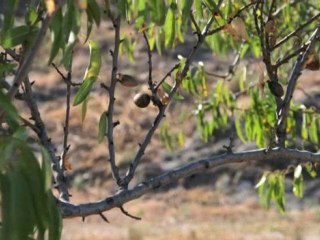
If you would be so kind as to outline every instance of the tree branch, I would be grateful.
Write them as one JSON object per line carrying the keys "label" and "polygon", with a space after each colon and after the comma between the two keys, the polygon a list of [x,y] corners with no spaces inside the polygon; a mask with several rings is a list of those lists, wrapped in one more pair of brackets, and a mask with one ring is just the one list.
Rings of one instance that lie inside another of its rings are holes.
{"label": "tree branch", "polygon": [[298,57],[296,62],[291,72],[289,79],[289,81],[281,110],[277,128],[277,133],[279,136],[279,146],[283,147],[285,146],[286,132],[286,121],[287,117],[290,107],[290,102],[292,98],[294,90],[295,90],[297,80],[299,77],[303,68],[303,65],[311,51],[312,51],[315,41],[319,40],[320,36],[320,25],[318,25],[318,26],[310,38],[308,45],[308,46],[303,54],[302,52]]}
{"label": "tree branch", "polygon": [[264,149],[248,151],[230,154],[225,154],[195,161],[163,174],[157,177],[148,180],[137,185],[131,189],[122,191],[117,194],[96,202],[83,204],[75,204],[59,201],[58,204],[61,210],[62,216],[65,218],[80,217],[85,217],[89,215],[99,214],[102,212],[107,211],[113,208],[121,206],[125,203],[138,198],[145,194],[175,181],[181,178],[184,178],[194,174],[202,172],[209,169],[228,164],[235,163],[264,162],[279,159],[277,160],[290,161],[295,160],[302,163],[305,162],[315,162],[320,163],[320,155],[318,152],[317,154],[306,151],[302,151],[290,149],[278,148],[270,150],[267,154]]}
{"label": "tree branch", "polygon": [[303,29],[305,27],[313,22],[319,17],[320,17],[320,13],[317,14],[311,18],[305,23],[304,23],[301,25],[296,29],[292,32],[286,36],[273,46],[270,50],[272,51],[280,46],[286,42],[292,37],[296,35],[296,33]]}
{"label": "tree branch", "polygon": [[112,60],[113,58],[112,64],[111,83],[108,89],[109,97],[109,101],[107,113],[107,132],[106,132],[108,143],[109,156],[109,160],[113,177],[119,187],[122,185],[122,180],[119,173],[118,167],[116,166],[115,151],[113,134],[114,124],[113,118],[115,98],[114,95],[117,82],[118,61],[120,41],[120,32],[121,18],[119,15],[113,22],[114,27],[115,31],[115,42],[114,49],[112,52]]}
{"label": "tree branch", "polygon": [[69,195],[67,186],[66,181],[63,170],[60,165],[60,158],[56,156],[55,151],[55,147],[48,136],[44,123],[42,120],[35,98],[33,94],[31,85],[28,77],[26,77],[24,81],[25,91],[25,100],[31,112],[32,119],[35,121],[35,127],[38,129],[37,134],[39,139],[41,143],[47,150],[50,156],[52,164],[52,169],[54,174],[54,178],[55,182],[60,194],[60,198],[64,201],[69,201]]}

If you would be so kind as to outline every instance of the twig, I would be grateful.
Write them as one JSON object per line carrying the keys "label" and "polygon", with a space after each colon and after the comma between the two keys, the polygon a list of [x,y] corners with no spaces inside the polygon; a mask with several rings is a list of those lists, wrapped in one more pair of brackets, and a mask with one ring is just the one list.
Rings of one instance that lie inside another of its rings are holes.
{"label": "twig", "polygon": [[65,121],[63,129],[64,133],[63,144],[63,151],[61,155],[62,164],[62,168],[63,170],[67,170],[66,166],[66,162],[67,154],[70,148],[70,146],[68,143],[69,126],[70,110],[70,105],[71,87],[71,75],[72,77],[71,69],[68,73],[66,83],[66,104]]}
{"label": "twig", "polygon": [[119,207],[122,213],[127,216],[136,220],[141,220],[141,218],[133,215],[126,211],[123,207],[124,206],[121,206]]}
{"label": "twig", "polygon": [[198,36],[202,33],[201,32],[200,28],[196,21],[194,17],[193,11],[191,9],[190,13],[190,17],[193,24],[196,29],[196,32],[195,32]]}
{"label": "twig", "polygon": [[120,33],[121,17],[119,16],[113,20],[113,23],[115,31],[115,38],[114,48],[111,53],[112,57],[112,65],[111,82],[108,88],[109,97],[109,101],[107,113],[107,128],[106,133],[108,145],[109,155],[109,160],[113,177],[113,178],[119,186],[122,186],[122,180],[119,174],[118,166],[116,166],[115,151],[113,134],[114,124],[113,118],[115,98],[114,96],[115,92],[115,88],[117,83],[117,76],[116,78],[118,67],[118,60],[120,41]]}
{"label": "twig", "polygon": [[148,82],[149,88],[153,95],[157,94],[156,93],[154,85],[152,78],[152,55],[150,46],[148,38],[145,31],[143,31],[143,36],[147,45],[148,62],[149,67],[148,70]]}
{"label": "twig", "polygon": [[66,77],[54,63],[50,64],[54,67],[58,74],[59,74],[66,84],[70,84],[72,86],[81,86],[82,83],[75,83],[71,81],[71,76],[69,80],[68,76]]}
{"label": "twig", "polygon": [[318,25],[318,26],[310,38],[307,48],[303,54],[301,53],[298,57],[289,77],[289,81],[281,110],[280,116],[277,127],[278,143],[280,147],[284,147],[285,146],[286,134],[286,121],[287,117],[290,107],[290,102],[292,98],[294,90],[295,90],[297,80],[300,75],[303,68],[303,65],[311,51],[312,51],[313,46],[315,43],[315,41],[319,40],[320,36],[320,25]]}
{"label": "twig", "polygon": [[279,68],[282,65],[286,63],[288,63],[289,60],[294,57],[298,55],[306,49],[307,45],[303,44],[305,45],[303,45],[299,48],[295,50],[295,51],[281,59],[280,58],[274,66],[275,68]]}
{"label": "twig", "polygon": [[159,82],[155,87],[155,90],[157,90],[162,84],[166,79],[167,77],[171,76],[172,72],[180,67],[180,63],[178,63],[173,67],[171,67],[173,68],[166,73],[166,74]]}
{"label": "twig", "polygon": [[215,77],[224,79],[228,79],[230,76],[234,75],[235,70],[239,62],[240,58],[240,50],[235,57],[231,65],[229,65],[228,70],[228,72],[223,74],[213,73],[214,72],[205,71],[206,75]]}
{"label": "twig", "polygon": [[233,19],[239,16],[240,16],[240,15],[243,11],[257,3],[261,2],[263,0],[255,0],[257,1],[253,1],[248,4],[244,6],[236,12],[233,16],[228,19],[227,23],[215,29],[207,31],[206,36],[212,35],[218,32],[219,32],[224,29],[226,25],[231,23]]}
{"label": "twig", "polygon": [[292,37],[296,35],[297,33],[298,32],[308,25],[314,21],[319,17],[320,17],[320,13],[317,14],[311,18],[306,22],[301,25],[292,32],[286,36],[273,46],[270,50],[272,51],[280,46],[286,42]]}
{"label": "twig", "polygon": [[302,151],[294,149],[276,148],[272,149],[266,154],[264,149],[240,152],[238,153],[220,155],[194,161],[178,168],[169,171],[159,176],[143,182],[135,186],[131,189],[122,191],[114,195],[98,201],[97,202],[81,204],[75,204],[59,201],[58,205],[64,218],[80,217],[92,215],[118,207],[128,202],[138,198],[147,193],[153,191],[155,187],[164,186],[183,178],[214,168],[228,164],[239,163],[266,162],[278,159],[285,162],[296,161],[300,163],[312,162],[316,163],[320,163],[320,153],[313,153],[306,151]]}
{"label": "twig", "polygon": [[25,91],[25,100],[31,112],[32,119],[35,121],[35,125],[38,130],[37,134],[39,139],[41,143],[47,150],[49,154],[52,163],[52,167],[54,174],[54,178],[55,182],[60,194],[60,198],[64,201],[69,201],[69,195],[65,177],[63,171],[60,166],[59,162],[60,158],[55,155],[55,147],[48,136],[44,123],[42,120],[35,98],[33,94],[31,85],[28,77],[26,77],[24,81]]}

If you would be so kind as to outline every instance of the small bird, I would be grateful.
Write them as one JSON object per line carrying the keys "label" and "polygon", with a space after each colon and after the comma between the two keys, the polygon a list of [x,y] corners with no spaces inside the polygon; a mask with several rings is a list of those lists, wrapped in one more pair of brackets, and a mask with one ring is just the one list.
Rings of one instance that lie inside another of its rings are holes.
{"label": "small bird", "polygon": [[278,97],[282,97],[284,95],[284,91],[282,85],[279,83],[275,81],[272,81],[268,80],[267,82],[271,93],[275,96]]}

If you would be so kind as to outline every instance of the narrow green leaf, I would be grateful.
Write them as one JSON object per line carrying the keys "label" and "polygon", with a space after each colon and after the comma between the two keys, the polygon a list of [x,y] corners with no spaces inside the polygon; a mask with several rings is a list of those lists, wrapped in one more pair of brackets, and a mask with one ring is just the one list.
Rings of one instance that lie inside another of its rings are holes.
{"label": "narrow green leaf", "polygon": [[0,66],[0,74],[4,74],[12,71],[17,65],[18,64],[12,63],[1,63]]}
{"label": "narrow green leaf", "polygon": [[88,0],[88,5],[86,11],[89,18],[89,15],[93,18],[97,26],[99,26],[101,21],[101,16],[100,9],[101,9],[95,0]]}
{"label": "narrow green leaf", "polygon": [[89,98],[86,98],[83,102],[81,108],[81,119],[82,123],[84,122],[86,115],[87,111],[87,107]]}
{"label": "narrow green leaf", "polygon": [[[165,92],[165,93],[169,94],[171,92],[172,86],[165,82],[163,82],[162,85],[162,87]],[[173,99],[178,100],[184,100],[184,98],[181,94],[177,93],[176,92],[173,96]]]}
{"label": "narrow green leaf", "polygon": [[103,140],[106,134],[107,118],[107,112],[103,112],[101,116],[99,122],[98,138],[98,142],[101,143]]}
{"label": "narrow green leaf", "polygon": [[190,14],[190,12],[193,2],[193,0],[182,0],[181,3],[182,9],[182,13],[183,19],[188,19]]}
{"label": "narrow green leaf", "polygon": [[171,47],[174,41],[175,37],[175,33],[176,29],[175,28],[176,24],[175,19],[175,14],[176,4],[174,3],[172,3],[169,8],[167,14],[165,21],[164,27],[165,41],[165,47]]}
{"label": "narrow green leaf", "polygon": [[240,117],[235,117],[234,124],[235,122],[235,127],[237,135],[243,143],[246,143],[247,142],[245,138],[243,133],[242,126],[240,119]]}
{"label": "narrow green leaf", "polygon": [[195,15],[199,18],[203,18],[203,13],[202,4],[202,0],[195,0],[195,8],[196,12],[195,10]]}
{"label": "narrow green leaf", "polygon": [[302,116],[301,131],[301,136],[303,140],[307,140],[308,139],[308,135],[307,124],[306,115],[305,111],[302,111]]}
{"label": "narrow green leaf", "polygon": [[75,96],[73,104],[73,106],[76,106],[83,102],[88,96],[96,80],[93,76],[92,78],[87,79],[83,82]]}
{"label": "narrow green leaf", "polygon": [[150,7],[150,13],[152,21],[156,23],[158,26],[162,26],[164,24],[166,15],[166,7],[165,0],[151,0],[149,1]]}
{"label": "narrow green leaf", "polygon": [[49,59],[48,64],[51,64],[53,60],[54,60],[58,53],[60,48],[62,47],[63,42],[62,33],[62,29],[63,25],[61,23],[63,20],[62,9],[59,9],[54,15],[50,23],[51,37],[52,45]]}
{"label": "narrow green leaf", "polygon": [[92,40],[89,44],[90,48],[90,61],[85,74],[83,82],[78,91],[74,99],[74,101],[73,105],[75,106],[83,102],[88,96],[92,88],[92,87],[96,80],[98,76],[101,66],[101,56],[100,49],[97,43],[93,41]]}
{"label": "narrow green leaf", "polygon": [[14,47],[23,43],[30,34],[30,27],[25,25],[23,26],[14,27],[9,29],[8,30],[1,39],[1,43],[4,48],[10,48]]}

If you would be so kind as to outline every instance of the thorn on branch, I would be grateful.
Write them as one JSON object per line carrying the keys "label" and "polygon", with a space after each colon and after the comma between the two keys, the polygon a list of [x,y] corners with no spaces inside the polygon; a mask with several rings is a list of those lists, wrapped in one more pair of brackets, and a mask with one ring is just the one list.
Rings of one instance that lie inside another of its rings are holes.
{"label": "thorn on branch", "polygon": [[119,207],[122,213],[127,216],[136,220],[141,220],[141,218],[133,215],[126,211],[123,207],[124,206],[121,206]]}
{"label": "thorn on branch", "polygon": [[105,222],[110,223],[107,218],[108,217],[104,216],[102,212],[99,212],[100,217],[105,221]]}
{"label": "thorn on branch", "polygon": [[109,92],[109,88],[106,84],[102,83],[100,84],[101,88],[102,88]]}
{"label": "thorn on branch", "polygon": [[120,125],[120,121],[119,120],[113,123],[113,128],[114,128],[119,125]]}
{"label": "thorn on branch", "polygon": [[229,144],[228,146],[224,145],[223,144],[223,148],[224,148],[226,149],[228,154],[232,154],[233,152],[232,148],[235,146],[233,145],[234,139],[234,134],[232,133],[229,139]]}
{"label": "thorn on branch", "polygon": [[85,216],[82,216],[82,222],[85,222]]}

